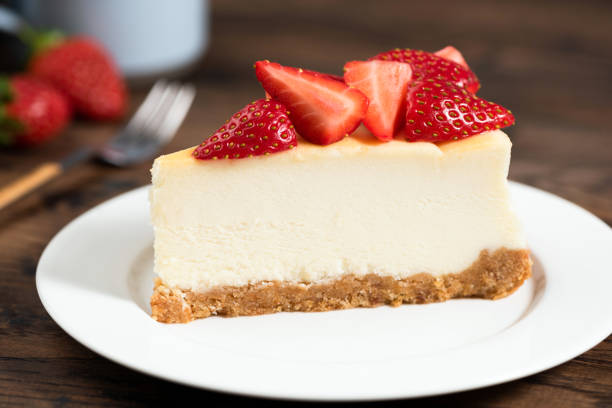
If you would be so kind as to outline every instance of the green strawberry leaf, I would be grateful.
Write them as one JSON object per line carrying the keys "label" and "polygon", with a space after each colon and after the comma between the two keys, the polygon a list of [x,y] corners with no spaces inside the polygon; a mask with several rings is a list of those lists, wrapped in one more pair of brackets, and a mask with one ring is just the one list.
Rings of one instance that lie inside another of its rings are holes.
{"label": "green strawberry leaf", "polygon": [[17,120],[8,116],[4,107],[5,106],[0,106],[0,146],[11,146],[15,144],[18,136],[21,133],[26,129],[23,124]]}
{"label": "green strawberry leaf", "polygon": [[8,147],[14,145],[14,141],[15,139],[14,135],[1,129],[0,130],[0,147]]}
{"label": "green strawberry leaf", "polygon": [[8,102],[12,101],[13,97],[12,87],[11,87],[9,78],[4,76],[0,76],[0,104],[10,103]]}
{"label": "green strawberry leaf", "polygon": [[60,30],[53,30],[41,31],[35,30],[30,27],[26,27],[20,31],[20,37],[23,42],[29,46],[30,50],[30,56],[38,54],[61,43],[65,40],[65,36]]}

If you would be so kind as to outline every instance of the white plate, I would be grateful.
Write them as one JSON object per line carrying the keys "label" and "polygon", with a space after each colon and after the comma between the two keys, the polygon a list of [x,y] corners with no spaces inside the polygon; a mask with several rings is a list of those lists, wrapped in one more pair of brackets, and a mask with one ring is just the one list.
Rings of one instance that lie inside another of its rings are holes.
{"label": "white plate", "polygon": [[148,218],[147,187],[141,188],[115,198],[95,208],[70,223],[50,242],[39,262],[36,279],[39,296],[52,318],[70,335],[90,349],[118,363],[150,375],[198,387],[255,396],[310,400],[368,400],[415,397],[467,390],[517,379],[563,363],[596,345],[612,332],[612,230],[595,216],[565,200],[532,187],[510,183],[515,206],[526,232],[535,263],[532,277],[512,296],[496,301],[465,299],[436,304],[349,310],[320,313],[285,313],[253,317],[209,318],[182,325],[165,325],[150,319],[148,300],[152,290],[152,231]]}

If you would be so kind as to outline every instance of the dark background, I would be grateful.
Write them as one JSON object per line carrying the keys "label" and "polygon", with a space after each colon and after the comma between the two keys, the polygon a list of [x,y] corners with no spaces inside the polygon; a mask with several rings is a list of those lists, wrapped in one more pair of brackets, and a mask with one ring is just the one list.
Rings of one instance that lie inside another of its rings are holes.
{"label": "dark background", "polygon": [[[236,110],[264,94],[252,71],[253,61],[266,58],[285,64],[340,74],[345,61],[365,58],[394,47],[420,48],[431,52],[449,44],[459,48],[484,85],[478,95],[512,109],[518,123],[508,130],[514,144],[510,178],[553,192],[588,209],[610,225],[612,217],[612,2],[602,1],[331,1],[225,1],[212,1],[212,39],[208,53],[195,70],[183,79],[195,82],[199,90],[195,105],[168,152],[199,143]],[[249,399],[188,388],[142,375],[97,356],[64,333],[44,311],[35,291],[34,278],[37,261],[47,242],[70,220],[108,198],[149,182],[149,162],[130,169],[113,169],[90,162],[0,214],[0,406],[117,406],[178,405],[184,397],[196,398],[199,405],[217,406],[236,402],[278,407],[286,403]],[[551,370],[517,381],[485,389],[427,399],[386,403],[395,407],[413,404],[436,405],[519,407],[612,407],[612,349],[610,338],[583,355]],[[76,146],[106,140],[118,126],[75,122],[62,137],[32,152],[0,151],[0,186],[7,183],[43,161],[61,158]],[[145,92],[137,88],[132,93],[132,107],[137,106]]]}

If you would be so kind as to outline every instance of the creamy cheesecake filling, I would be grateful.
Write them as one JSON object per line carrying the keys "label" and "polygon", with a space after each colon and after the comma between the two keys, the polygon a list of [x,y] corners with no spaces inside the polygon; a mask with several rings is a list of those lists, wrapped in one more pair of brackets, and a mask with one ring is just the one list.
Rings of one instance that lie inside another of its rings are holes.
{"label": "creamy cheesecake filling", "polygon": [[236,160],[198,161],[191,158],[189,149],[159,158],[153,166],[152,215],[155,232],[155,272],[167,286],[199,292],[219,286],[238,286],[262,281],[318,282],[337,278],[348,273],[358,276],[373,274],[402,279],[421,272],[437,276],[462,271],[470,266],[483,250],[494,251],[499,248],[520,249],[526,246],[517,219],[510,209],[506,179],[509,165],[511,142],[502,131],[493,131],[459,141],[439,145],[398,141],[378,143],[371,136],[347,138],[330,146],[316,146],[301,140],[298,148],[279,154]]}

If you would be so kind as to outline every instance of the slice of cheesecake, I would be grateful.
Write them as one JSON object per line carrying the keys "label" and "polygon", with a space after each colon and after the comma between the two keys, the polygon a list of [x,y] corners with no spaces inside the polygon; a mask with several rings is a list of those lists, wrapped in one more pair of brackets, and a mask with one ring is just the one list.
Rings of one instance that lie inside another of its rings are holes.
{"label": "slice of cheesecake", "polygon": [[320,311],[391,304],[436,302],[458,297],[500,298],[514,292],[530,275],[531,261],[517,218],[511,210],[506,179],[509,165],[511,144],[507,135],[498,129],[461,140],[438,144],[395,140],[382,144],[361,128],[357,135],[324,147],[300,139],[297,148],[276,154],[239,160],[194,160],[193,148],[157,158],[152,169],[151,210],[155,236],[155,272],[158,277],[151,302],[153,318],[162,322],[184,322],[213,315],[251,315],[283,311]]}
{"label": "slice of cheesecake", "polygon": [[255,73],[268,95],[245,106],[199,146],[157,158],[152,169],[151,210],[154,232],[156,286],[151,299],[152,317],[161,322],[184,322],[213,315],[229,316],[262,314],[283,311],[322,311],[358,307],[436,302],[459,297],[499,298],[514,292],[531,273],[531,261],[519,224],[510,207],[507,184],[511,144],[507,135],[498,129],[514,124],[514,115],[502,106],[475,96],[480,84],[457,49],[447,47],[440,55],[417,50],[391,50],[364,61],[347,62],[343,78],[266,61],[255,62]]}

